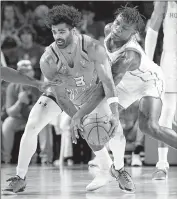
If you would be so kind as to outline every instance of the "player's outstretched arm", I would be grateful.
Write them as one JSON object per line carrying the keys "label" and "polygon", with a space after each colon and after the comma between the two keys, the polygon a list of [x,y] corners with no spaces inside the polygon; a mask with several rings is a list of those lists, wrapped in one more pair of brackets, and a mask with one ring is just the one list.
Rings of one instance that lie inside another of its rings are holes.
{"label": "player's outstretched arm", "polygon": [[35,87],[42,91],[44,91],[49,87],[51,86],[51,83],[46,83],[35,79],[27,76],[23,74],[22,74],[18,71],[8,67],[1,67],[1,77],[4,81],[11,82],[19,84],[23,84]]}
{"label": "player's outstretched arm", "polygon": [[160,28],[166,13],[167,3],[169,2],[156,1],[158,2],[154,2],[154,10],[152,14],[148,24],[146,36],[145,41],[145,51],[148,56],[152,61],[153,59],[155,50],[157,42],[158,34]]}

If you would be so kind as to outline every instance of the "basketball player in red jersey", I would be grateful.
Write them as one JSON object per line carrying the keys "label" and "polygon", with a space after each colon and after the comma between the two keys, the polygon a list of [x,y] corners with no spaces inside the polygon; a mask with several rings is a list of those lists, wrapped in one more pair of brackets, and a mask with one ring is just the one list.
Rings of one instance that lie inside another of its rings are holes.
{"label": "basketball player in red jersey", "polygon": [[[104,99],[100,104],[99,108],[95,109],[95,105],[91,104],[91,106],[84,108],[87,113],[102,112],[104,115],[109,114],[109,120],[112,124],[110,135],[116,134],[110,141],[111,149],[116,160],[117,168],[120,167],[119,170],[112,166],[112,161],[109,156],[108,151],[104,149],[104,146],[91,146],[96,156],[99,158],[101,171],[92,182],[87,186],[87,190],[90,191],[95,190],[107,183],[110,179],[109,168],[115,178],[118,180],[120,188],[124,191],[131,192],[135,192],[135,187],[130,175],[124,170],[123,160],[118,161],[116,154],[118,153],[117,146],[125,149],[125,140],[120,124],[119,126],[118,107],[118,100],[115,87],[112,76],[111,69],[105,50],[97,41],[85,35],[81,35],[76,32],[75,28],[80,21],[80,13],[73,7],[64,5],[60,5],[49,10],[48,19],[48,23],[52,31],[55,42],[48,47],[41,58],[40,65],[44,76],[50,81],[54,81],[58,83],[58,86],[51,89],[47,95],[43,95],[34,106],[31,112],[21,141],[17,169],[17,175],[9,179],[10,183],[7,188],[3,190],[4,194],[8,192],[15,193],[25,190],[26,184],[25,178],[31,158],[37,147],[37,135],[51,120],[62,112],[61,107],[72,119],[72,124],[75,133],[77,130],[77,111],[79,106],[82,111],[82,106],[87,102],[97,88],[103,85],[103,90],[109,100]],[[55,94],[60,107],[56,104]],[[87,112],[86,109],[90,110]]]}

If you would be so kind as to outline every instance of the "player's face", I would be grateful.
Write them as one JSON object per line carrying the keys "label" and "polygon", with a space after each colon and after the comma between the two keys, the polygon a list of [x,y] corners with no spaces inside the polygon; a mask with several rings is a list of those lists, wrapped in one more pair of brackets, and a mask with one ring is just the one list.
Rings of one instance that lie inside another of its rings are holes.
{"label": "player's face", "polygon": [[72,34],[72,29],[68,27],[70,26],[66,25],[68,24],[63,23],[56,25],[52,25],[52,33],[54,38],[56,42],[58,47],[62,49],[68,46],[70,43],[72,39],[73,33]]}
{"label": "player's face", "polygon": [[125,21],[121,15],[118,15],[114,21],[112,26],[111,29],[111,38],[115,41],[128,41],[132,35],[136,33],[135,26],[134,24],[129,24]]}

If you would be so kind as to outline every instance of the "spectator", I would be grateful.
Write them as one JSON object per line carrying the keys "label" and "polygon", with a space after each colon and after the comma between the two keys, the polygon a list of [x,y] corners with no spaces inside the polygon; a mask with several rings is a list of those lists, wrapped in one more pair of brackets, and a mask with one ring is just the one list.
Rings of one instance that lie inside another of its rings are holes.
{"label": "spectator", "polygon": [[[8,163],[10,163],[11,159],[11,153],[13,146],[15,133],[24,130],[28,117],[32,107],[36,102],[40,94],[39,90],[38,89],[28,86],[12,83],[10,83],[7,88],[6,93],[6,111],[8,115],[8,116],[5,120],[2,126],[2,158],[3,162]],[[52,149],[53,145],[51,135],[50,128],[49,124],[40,132],[39,137],[41,151],[40,155],[41,159],[41,162],[44,163],[52,162],[53,158],[53,154]],[[18,65],[17,69],[24,74],[29,76],[32,77],[34,76],[34,71],[29,60],[22,60],[16,65]]]}
{"label": "spectator", "polygon": [[15,48],[4,51],[4,54],[6,58],[7,64],[9,67],[13,67],[16,66],[17,62],[21,60],[27,59],[31,61],[32,65],[33,68],[35,73],[34,77],[37,79],[41,79],[41,72],[40,68],[39,63],[40,58],[43,53],[44,49],[44,47],[34,42],[36,34],[36,33],[32,27],[28,25],[25,25],[21,27],[19,31],[19,35],[21,42],[21,46],[19,46]]}
{"label": "spectator", "polygon": [[81,33],[87,34],[88,35],[98,40],[103,41],[104,35],[104,31],[105,23],[102,21],[96,21],[94,20],[95,16],[95,12],[94,11],[91,7],[87,7],[89,8],[86,8],[82,10],[83,19],[82,23],[83,22],[80,29]]}
{"label": "spectator", "polygon": [[[13,146],[14,136],[17,131],[23,130],[27,121],[28,116],[32,107],[37,100],[39,96],[39,91],[35,88],[27,86],[11,83],[10,83],[7,88],[6,93],[6,111],[8,115],[8,116],[5,120],[2,126],[2,140],[3,152],[2,150],[3,155],[2,157],[4,162],[9,163],[11,159],[11,151]],[[34,71],[29,61],[27,59],[22,68],[22,61],[18,63],[18,70],[29,76],[33,77],[34,73]]]}
{"label": "spectator", "polygon": [[34,21],[33,26],[35,30],[37,33],[36,42],[41,45],[46,46],[50,45],[54,40],[53,39],[52,33],[50,29],[46,26],[46,21],[45,21],[48,11],[48,7],[44,5],[39,5],[34,11]]}
{"label": "spectator", "polygon": [[18,36],[18,30],[20,26],[24,23],[24,19],[23,17],[18,10],[16,6],[10,3],[2,5],[4,6],[2,10],[2,15],[1,34],[1,48],[4,49],[8,49],[20,45],[20,40]]}

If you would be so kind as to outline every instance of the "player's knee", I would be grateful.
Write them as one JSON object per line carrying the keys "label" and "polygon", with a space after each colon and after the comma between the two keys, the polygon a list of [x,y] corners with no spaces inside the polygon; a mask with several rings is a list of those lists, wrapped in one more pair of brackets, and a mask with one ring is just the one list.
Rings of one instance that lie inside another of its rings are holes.
{"label": "player's knee", "polygon": [[158,136],[159,134],[159,124],[156,122],[152,120],[148,120],[145,122],[141,122],[139,123],[139,127],[141,131],[142,132],[148,134],[152,134]]}

